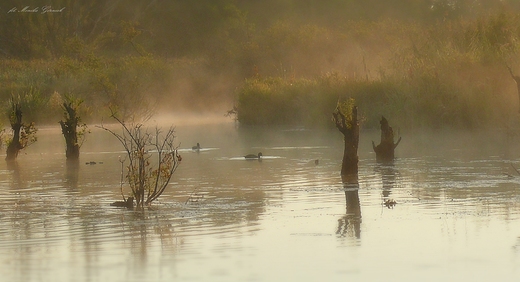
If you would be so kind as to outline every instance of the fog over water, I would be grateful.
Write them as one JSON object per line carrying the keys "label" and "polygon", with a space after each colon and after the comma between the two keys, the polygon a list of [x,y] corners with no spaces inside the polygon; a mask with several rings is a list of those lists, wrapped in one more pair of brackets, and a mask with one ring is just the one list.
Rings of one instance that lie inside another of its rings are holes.
{"label": "fog over water", "polygon": [[[403,133],[403,140],[396,151],[397,159],[393,166],[377,165],[370,140],[378,141],[379,131],[362,131],[359,150],[360,170],[357,182],[343,183],[339,174],[343,147],[342,136],[337,131],[292,129],[260,130],[237,129],[233,122],[178,124],[176,130],[183,160],[165,193],[146,211],[135,211],[110,207],[110,203],[121,198],[119,189],[121,172],[118,157],[123,154],[122,148],[112,136],[98,128],[93,128],[82,148],[80,163],[66,163],[62,137],[57,127],[39,130],[40,139],[13,163],[0,162],[0,273],[6,281],[234,281],[381,281],[437,281],[441,280],[516,281],[520,276],[517,266],[520,259],[520,202],[518,197],[520,177],[513,167],[520,168],[520,149],[516,137],[509,140],[502,135],[486,133],[462,134]],[[260,152],[265,156],[262,160],[245,161],[244,155]],[[202,146],[199,152],[190,148],[198,142]],[[95,160],[95,165],[85,164]]]}
{"label": "fog over water", "polygon": [[[36,122],[38,141],[20,152],[15,162],[4,162],[6,147],[0,147],[0,281],[378,281],[520,281],[520,141],[519,110],[520,60],[520,0],[362,0],[340,1],[305,0],[89,1],[53,0],[52,7],[61,12],[42,14],[40,0],[15,0],[0,4],[0,102],[0,127],[9,127],[9,111],[19,104],[25,122]],[[129,185],[125,183],[125,148],[102,126],[119,133],[123,130],[109,115],[113,114],[128,122],[133,117],[151,116],[142,129],[175,127],[176,143],[182,160],[165,191],[148,209],[117,208],[109,205],[129,195]],[[343,137],[329,118],[343,100],[358,106],[361,124],[358,177],[340,177],[344,144]],[[64,117],[63,102],[77,107],[77,115],[90,127],[77,162],[66,161],[65,144],[58,121]],[[371,144],[380,140],[380,116],[387,117],[397,137],[402,137],[393,165],[378,164]]]}

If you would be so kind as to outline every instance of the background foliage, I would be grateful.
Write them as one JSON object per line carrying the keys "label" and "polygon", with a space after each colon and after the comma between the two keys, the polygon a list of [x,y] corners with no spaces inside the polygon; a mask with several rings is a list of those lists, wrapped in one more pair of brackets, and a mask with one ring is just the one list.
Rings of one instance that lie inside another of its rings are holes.
{"label": "background foliage", "polygon": [[[352,97],[356,99],[366,127],[376,127],[381,114],[403,127],[469,127],[502,125],[510,121],[519,108],[516,87],[507,70],[507,65],[519,74],[520,2],[512,0],[497,1],[489,0],[277,0],[255,1],[251,0],[147,1],[127,0],[89,1],[55,0],[50,9],[63,11],[51,13],[37,0],[11,0],[0,3],[0,102],[18,94],[27,108],[24,112],[29,121],[55,123],[60,117],[59,102],[63,95],[73,95],[85,101],[84,121],[98,120],[109,115],[109,106],[124,116],[176,111],[216,111],[222,113],[236,105],[240,124],[330,126],[330,116],[339,98]],[[36,12],[20,12],[26,7]]]}

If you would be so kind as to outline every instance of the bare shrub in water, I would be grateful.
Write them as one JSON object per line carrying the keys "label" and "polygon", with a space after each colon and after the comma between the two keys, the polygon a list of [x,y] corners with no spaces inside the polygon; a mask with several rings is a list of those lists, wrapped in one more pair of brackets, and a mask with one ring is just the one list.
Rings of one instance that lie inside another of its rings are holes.
{"label": "bare shrub in water", "polygon": [[[123,132],[119,134],[107,128],[102,125],[101,128],[109,132],[118,139],[125,149],[127,157],[122,163],[130,162],[126,166],[126,179],[132,191],[132,195],[136,202],[137,207],[149,206],[155,200],[164,192],[169,183],[181,160],[181,158],[177,151],[178,146],[174,144],[175,137],[174,132],[174,128],[170,127],[164,135],[160,128],[156,127],[154,132],[149,132],[145,129],[143,124],[137,123],[127,124],[112,113],[112,117],[122,126]],[[123,193],[123,200],[126,200]]]}

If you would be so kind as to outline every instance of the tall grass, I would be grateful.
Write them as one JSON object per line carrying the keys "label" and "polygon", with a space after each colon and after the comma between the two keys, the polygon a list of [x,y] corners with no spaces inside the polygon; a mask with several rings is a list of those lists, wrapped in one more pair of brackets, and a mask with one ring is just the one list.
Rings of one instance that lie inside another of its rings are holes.
{"label": "tall grass", "polygon": [[471,84],[458,84],[453,81],[444,81],[437,76],[423,76],[412,79],[406,78],[385,78],[374,80],[351,78],[334,74],[322,76],[313,80],[306,79],[258,78],[248,80],[238,93],[238,119],[241,124],[250,125],[278,125],[318,127],[333,127],[330,118],[338,99],[353,98],[358,106],[360,118],[364,127],[377,128],[382,114],[390,119],[392,123],[404,128],[475,128],[495,125],[504,121],[513,110],[512,105],[495,93],[496,88],[483,83]]}
{"label": "tall grass", "polygon": [[438,128],[472,128],[502,125],[514,113],[518,111],[518,102],[514,82],[509,75],[506,66],[511,65],[520,74],[520,68],[513,66],[519,61],[520,41],[520,17],[502,13],[472,20],[457,19],[427,26],[409,25],[393,21],[366,24],[346,38],[357,38],[358,42],[383,41],[391,52],[387,60],[381,62],[378,74],[357,75],[347,71],[309,77],[284,76],[247,79],[238,92],[238,119],[242,124],[325,126],[332,126],[329,120],[336,101],[345,97],[355,98],[365,127],[377,127],[381,114],[387,117],[397,126],[411,128],[421,127]]}

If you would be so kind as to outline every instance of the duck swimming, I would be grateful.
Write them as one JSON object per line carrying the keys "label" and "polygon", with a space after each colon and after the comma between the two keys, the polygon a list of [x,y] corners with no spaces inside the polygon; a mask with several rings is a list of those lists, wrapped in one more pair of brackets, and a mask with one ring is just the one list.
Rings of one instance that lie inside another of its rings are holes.
{"label": "duck swimming", "polygon": [[261,159],[262,155],[261,151],[260,153],[259,151],[258,155],[250,154],[244,156],[244,158],[249,160],[252,159],[259,159],[257,160]]}
{"label": "duck swimming", "polygon": [[200,150],[201,148],[199,143],[197,143],[195,147],[194,145],[192,148],[192,150]]}

